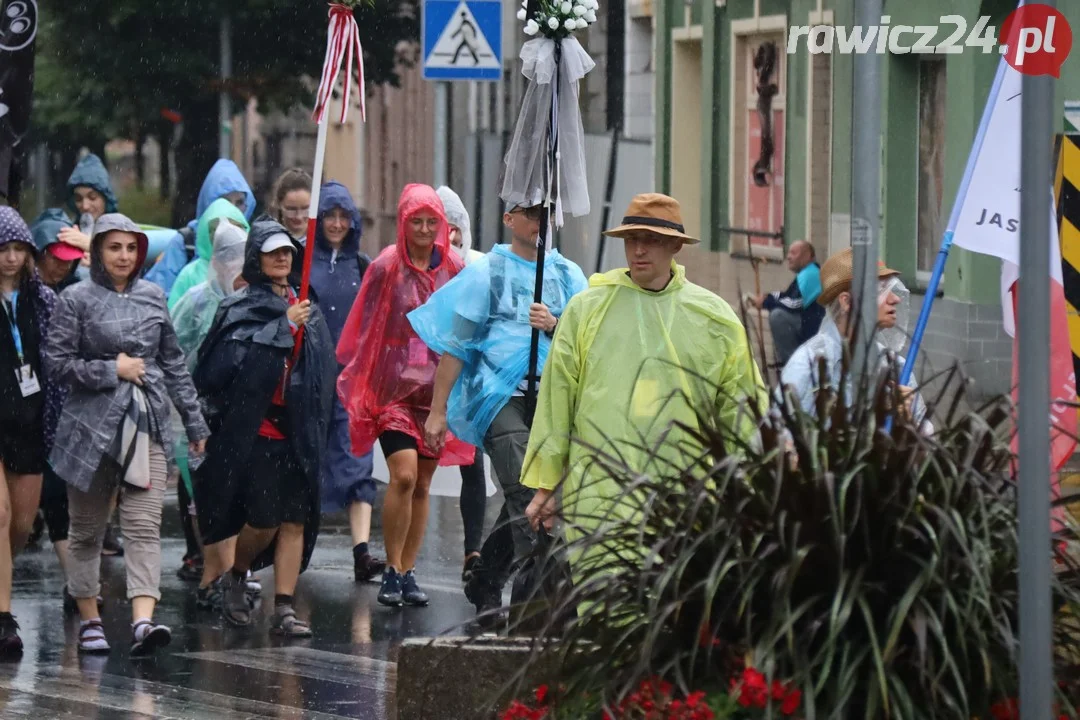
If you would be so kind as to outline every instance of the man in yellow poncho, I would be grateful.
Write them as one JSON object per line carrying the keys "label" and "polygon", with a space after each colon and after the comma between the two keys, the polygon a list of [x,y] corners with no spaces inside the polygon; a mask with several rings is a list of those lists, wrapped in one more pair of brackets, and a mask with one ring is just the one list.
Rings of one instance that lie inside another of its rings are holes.
{"label": "man in yellow poncho", "polygon": [[712,411],[720,422],[749,442],[757,430],[748,401],[763,407],[768,398],[741,322],[724,299],[686,280],[684,268],[673,261],[683,245],[700,242],[684,233],[678,201],[659,193],[635,196],[620,226],[604,234],[624,240],[629,267],[591,276],[588,288],[569,301],[558,324],[543,373],[521,483],[538,490],[526,513],[533,527],[551,527],[556,503],[553,493],[568,472],[562,492],[569,541],[596,529],[604,518],[634,511],[612,503],[623,489],[594,464],[599,452],[617,457],[636,473],[659,473],[667,463],[687,461],[685,432],[672,425],[674,421],[697,427],[696,411]]}

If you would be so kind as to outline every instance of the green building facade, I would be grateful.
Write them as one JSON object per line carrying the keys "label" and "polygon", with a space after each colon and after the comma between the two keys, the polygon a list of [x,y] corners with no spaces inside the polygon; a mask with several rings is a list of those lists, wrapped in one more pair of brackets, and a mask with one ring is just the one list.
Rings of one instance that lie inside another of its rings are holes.
{"label": "green building facade", "polygon": [[[810,239],[822,256],[850,245],[852,94],[853,54],[809,52],[805,34],[788,53],[790,26],[852,26],[854,0],[670,0],[656,4],[656,185],[682,201],[687,224],[713,252],[781,258],[786,244],[801,238]],[[982,16],[990,17],[984,27],[994,31],[1016,6],[1015,0],[885,0],[883,24],[939,27],[926,52],[882,55],[882,183],[881,252],[886,263],[900,271],[913,294],[913,324],[1001,55],[963,44]],[[979,394],[1008,389],[1012,342],[1002,331],[999,288],[1000,261],[953,247],[926,340],[928,371],[942,369],[958,358],[969,373]],[[1080,50],[1074,50],[1064,64],[1057,86],[1055,129],[1062,131],[1066,101],[1080,101]],[[762,157],[762,112],[772,120],[773,158]],[[1080,2],[1058,3],[1073,28],[1080,28]],[[962,22],[963,32],[952,54],[931,50],[957,32]],[[732,228],[784,236],[748,238]],[[769,168],[758,184],[753,180],[755,165]],[[776,50],[773,72],[768,71],[770,43]],[[828,39],[827,31],[817,30],[813,39],[819,44]],[[907,46],[921,36],[910,34],[902,38]]]}

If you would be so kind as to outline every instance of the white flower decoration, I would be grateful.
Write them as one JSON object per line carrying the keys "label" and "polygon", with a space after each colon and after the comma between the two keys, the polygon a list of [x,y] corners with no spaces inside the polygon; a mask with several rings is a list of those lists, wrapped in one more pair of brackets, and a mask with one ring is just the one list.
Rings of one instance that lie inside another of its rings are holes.
{"label": "white flower decoration", "polygon": [[548,23],[549,28],[553,30],[557,30],[560,26],[559,20],[555,16],[548,19]]}
{"label": "white flower decoration", "polygon": [[589,23],[583,18],[577,18],[576,23],[577,29],[584,29],[588,27]]}
{"label": "white flower decoration", "polygon": [[522,21],[526,21],[527,17],[527,12],[525,8],[518,10],[517,16],[518,20]]}
{"label": "white flower decoration", "polygon": [[571,31],[577,29],[577,23],[576,19],[570,18],[565,21],[564,26],[566,30]]}
{"label": "white flower decoration", "polygon": [[598,20],[594,10],[588,10],[585,16],[585,20],[589,23],[594,23]]}
{"label": "white flower decoration", "polygon": [[578,17],[584,16],[588,10],[582,5],[575,5],[573,8],[573,14]]}
{"label": "white flower decoration", "polygon": [[572,3],[567,0],[561,3],[560,10],[561,14],[566,15],[571,14],[573,7]]}
{"label": "white flower decoration", "polygon": [[540,28],[539,24],[534,20],[530,19],[525,25],[524,29],[524,33],[529,36],[534,36],[539,32]]}

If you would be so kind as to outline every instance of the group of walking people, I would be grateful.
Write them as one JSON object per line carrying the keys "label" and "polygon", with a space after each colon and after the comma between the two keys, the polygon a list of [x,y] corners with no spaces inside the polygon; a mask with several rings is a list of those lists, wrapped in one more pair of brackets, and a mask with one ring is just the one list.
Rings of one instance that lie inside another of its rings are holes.
{"label": "group of walking people", "polygon": [[[168,645],[172,631],[152,619],[160,594],[162,508],[171,467],[178,467],[178,496],[188,549],[178,575],[195,582],[198,608],[217,610],[234,627],[250,626],[261,585],[251,573],[274,566],[273,633],[292,638],[311,636],[310,626],[292,607],[298,579],[311,560],[323,510],[346,508],[352,532],[355,581],[379,580],[378,603],[391,607],[428,605],[416,567],[426,528],[432,479],[439,464],[461,467],[465,595],[484,617],[501,606],[504,586],[561,504],[569,535],[585,532],[609,512],[619,492],[588,457],[601,452],[641,469],[688,450],[700,408],[711,407],[729,430],[749,441],[768,397],[740,320],[723,299],[690,281],[675,256],[698,240],[686,233],[677,200],[661,194],[638,195],[609,236],[623,240],[628,266],[591,277],[552,247],[545,254],[540,302],[534,301],[542,207],[507,206],[503,218],[509,241],[477,253],[465,207],[451,189],[408,184],[399,199],[396,241],[371,260],[361,250],[361,217],[347,187],[332,181],[320,188],[308,298],[300,296],[312,178],[301,170],[288,170],[272,189],[269,212],[254,218],[255,197],[234,163],[221,159],[207,176],[190,226],[167,235],[157,263],[147,264],[151,232],[118,213],[111,187],[70,185],[72,204],[94,216],[88,235],[59,210],[48,211],[29,228],[13,209],[0,206],[0,282],[5,320],[0,331],[0,656],[22,650],[11,606],[12,560],[24,544],[42,498],[63,499],[65,515],[46,513],[54,537],[70,595],[81,620],[77,643],[83,653],[111,650],[100,616],[100,555],[114,504],[124,543],[133,655]],[[817,376],[818,357],[834,362],[835,340],[850,309],[851,262],[828,260],[822,270],[821,302],[831,313],[825,331],[794,354],[784,376],[802,402],[831,379]],[[389,480],[381,512],[385,560],[369,549],[371,517],[378,492],[372,473],[375,443],[386,458]],[[485,453],[504,495],[499,519],[484,540]],[[881,324],[895,323],[896,273],[884,269]],[[529,377],[532,334],[538,334],[536,376]]]}

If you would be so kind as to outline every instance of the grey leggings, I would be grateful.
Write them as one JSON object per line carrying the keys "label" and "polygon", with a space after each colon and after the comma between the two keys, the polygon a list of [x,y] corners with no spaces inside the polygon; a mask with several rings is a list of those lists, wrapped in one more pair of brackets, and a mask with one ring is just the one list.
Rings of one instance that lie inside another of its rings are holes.
{"label": "grey leggings", "polygon": [[161,547],[160,536],[162,509],[167,479],[167,461],[161,445],[151,442],[149,452],[151,484],[145,491],[121,482],[121,467],[109,456],[104,457],[86,492],[68,486],[70,523],[69,542],[70,566],[68,580],[70,593],[76,598],[91,598],[100,595],[100,578],[101,552],[114,489],[120,484],[118,508],[119,522],[125,545],[125,562],[128,599],[145,596],[160,600]]}

